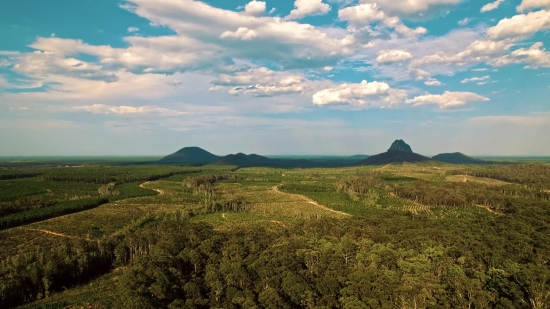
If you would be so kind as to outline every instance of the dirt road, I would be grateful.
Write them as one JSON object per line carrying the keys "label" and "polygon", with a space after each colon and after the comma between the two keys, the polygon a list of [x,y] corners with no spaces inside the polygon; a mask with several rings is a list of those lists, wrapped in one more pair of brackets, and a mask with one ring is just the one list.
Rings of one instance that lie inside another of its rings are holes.
{"label": "dirt road", "polygon": [[350,214],[332,209],[325,206],[321,205],[315,201],[303,195],[288,193],[283,192],[279,190],[278,186],[274,186],[273,189],[274,192],[282,194],[286,194],[291,196],[295,196],[300,198],[304,200],[310,204],[312,204],[318,207],[331,212],[341,214],[339,215],[351,216]]}
{"label": "dirt road", "polygon": [[154,189],[145,187],[146,184],[150,183],[149,181],[144,183],[143,183],[139,185],[139,187],[147,189],[153,190],[157,192],[161,195],[165,194],[164,190],[158,189]]}

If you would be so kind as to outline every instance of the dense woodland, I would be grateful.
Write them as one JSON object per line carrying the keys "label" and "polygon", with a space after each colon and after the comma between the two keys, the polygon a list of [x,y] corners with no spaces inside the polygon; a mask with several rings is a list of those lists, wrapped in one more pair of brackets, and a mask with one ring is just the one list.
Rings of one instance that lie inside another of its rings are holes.
{"label": "dense woodland", "polygon": [[502,165],[497,167],[487,166],[470,166],[464,169],[457,169],[449,172],[450,175],[470,175],[478,177],[485,177],[523,185],[531,189],[550,190],[550,165],[546,164],[513,164],[511,165]]}
{"label": "dense woodland", "polygon": [[[291,182],[281,186],[281,190],[319,196],[329,196],[360,205],[378,205],[391,198],[413,201],[420,204],[448,207],[487,207],[495,213],[485,217],[463,218],[450,217],[435,219],[426,215],[390,210],[371,212],[343,219],[302,220],[274,228],[257,222],[223,229],[189,219],[216,212],[247,212],[252,206],[240,195],[221,195],[215,188],[219,181],[247,183],[264,179],[244,178],[233,173],[196,171],[181,179],[182,190],[197,197],[201,207],[187,214],[146,216],[135,221],[113,235],[91,234],[85,239],[65,238],[61,246],[36,248],[0,261],[0,307],[6,308],[49,297],[54,293],[86,282],[116,269],[122,272],[120,282],[112,289],[118,299],[111,305],[120,308],[500,308],[550,309],[550,195],[547,191],[550,169],[541,165],[514,165],[491,167],[466,167],[451,171],[448,175],[473,175],[503,180],[513,183],[505,186],[490,186],[478,183],[453,183],[438,181],[426,181],[378,172],[363,172],[324,181],[321,175],[312,174],[308,182]],[[1,203],[12,203],[41,194],[43,186],[33,187],[33,183],[82,184],[82,197],[92,191],[94,196],[81,199],[60,198],[55,204],[17,212],[7,211],[0,221],[42,210],[58,208],[74,203],[70,208],[77,209],[92,199],[116,199],[135,196],[124,192],[141,189],[133,179],[148,180],[173,172],[158,169],[156,174],[136,171],[135,175],[116,174],[104,178],[95,173],[59,176],[59,171],[27,174],[30,178],[13,177],[0,183],[0,189],[12,194],[2,195]],[[18,181],[31,181],[26,187],[12,185]],[[63,302],[47,308],[64,308]],[[11,175],[23,175],[15,170]]]}

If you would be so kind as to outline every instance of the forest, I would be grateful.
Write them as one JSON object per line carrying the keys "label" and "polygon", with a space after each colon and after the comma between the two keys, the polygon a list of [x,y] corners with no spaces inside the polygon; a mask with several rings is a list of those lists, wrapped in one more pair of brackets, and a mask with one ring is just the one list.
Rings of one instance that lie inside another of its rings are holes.
{"label": "forest", "polygon": [[0,170],[0,197],[0,247],[0,307],[47,308],[529,308],[550,308],[550,191],[550,167],[543,164],[523,164],[484,166],[418,163],[367,167],[307,169],[237,168],[230,166],[107,166],[92,164],[77,168],[57,167],[6,167]]}

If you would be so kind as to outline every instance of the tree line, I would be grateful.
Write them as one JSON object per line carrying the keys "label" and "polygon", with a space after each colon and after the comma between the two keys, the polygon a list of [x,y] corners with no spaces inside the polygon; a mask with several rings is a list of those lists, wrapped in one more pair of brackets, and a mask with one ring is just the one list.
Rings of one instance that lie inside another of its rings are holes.
{"label": "tree line", "polygon": [[233,228],[221,231],[207,224],[160,218],[151,218],[119,234],[94,240],[67,240],[61,247],[17,256],[2,262],[0,277],[0,305],[5,308],[48,296],[53,292],[80,283],[118,267],[125,265],[119,286],[113,287],[118,299],[115,308],[397,308],[548,308],[550,288],[548,258],[550,243],[544,232],[524,233],[531,227],[518,217],[500,217],[492,222],[457,220],[438,221],[406,216],[401,213],[390,212],[378,216],[337,220],[311,220],[288,226],[275,228],[259,224]]}

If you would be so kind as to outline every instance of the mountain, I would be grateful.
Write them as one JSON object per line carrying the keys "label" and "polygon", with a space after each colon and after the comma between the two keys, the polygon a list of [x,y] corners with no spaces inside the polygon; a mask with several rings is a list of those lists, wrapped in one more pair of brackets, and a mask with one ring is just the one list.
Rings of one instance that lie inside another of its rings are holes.
{"label": "mountain", "polygon": [[410,146],[402,140],[395,140],[392,144],[388,150],[389,151],[401,151],[406,152],[413,153],[413,152]]}
{"label": "mountain", "polygon": [[360,161],[357,165],[378,165],[394,163],[411,162],[411,163],[418,162],[429,161],[430,159],[421,155],[412,152],[411,147],[402,140],[395,140],[387,152],[371,156],[364,160]]}
{"label": "mountain", "polygon": [[387,152],[371,156],[368,158],[359,162],[358,165],[380,165],[385,164],[396,163],[411,162],[409,163],[429,161],[430,159],[424,156],[411,152],[392,150]]}
{"label": "mountain", "polygon": [[492,162],[473,158],[463,154],[459,152],[454,152],[456,153],[445,153],[439,154],[433,157],[432,156],[432,160],[449,163],[458,164],[489,164]]}
{"label": "mountain", "polygon": [[165,157],[158,161],[158,163],[171,164],[179,164],[200,165],[209,164],[218,161],[221,157],[213,154],[201,148],[197,147],[185,147],[174,153]]}

